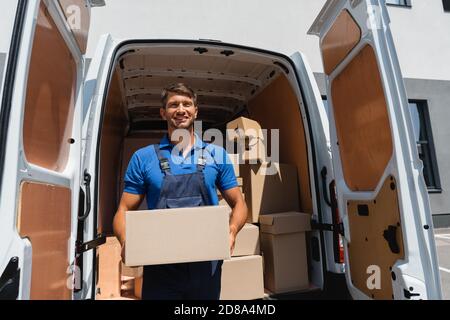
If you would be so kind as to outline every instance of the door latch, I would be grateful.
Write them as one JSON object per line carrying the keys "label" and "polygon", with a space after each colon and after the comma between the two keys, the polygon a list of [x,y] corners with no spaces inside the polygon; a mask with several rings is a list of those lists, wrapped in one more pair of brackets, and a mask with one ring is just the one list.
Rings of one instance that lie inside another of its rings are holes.
{"label": "door latch", "polygon": [[82,254],[91,250],[95,249],[100,246],[106,243],[107,239],[107,238],[105,235],[101,234],[97,236],[97,238],[91,241],[84,243],[78,243],[77,246],[77,254]]}
{"label": "door latch", "polygon": [[78,219],[81,222],[85,222],[88,217],[91,211],[91,204],[92,206],[91,199],[91,194],[90,187],[92,178],[91,176],[86,169],[84,173],[84,183],[86,190],[85,194],[86,198],[86,209],[83,215],[84,216],[79,216]]}
{"label": "door latch", "polygon": [[420,296],[420,294],[411,292],[411,291],[405,289],[404,292],[405,298],[409,300],[411,300],[412,297],[416,297]]}
{"label": "door latch", "polygon": [[345,232],[343,223],[333,224],[328,224],[320,223],[314,220],[312,220],[311,223],[312,230],[325,231],[336,232],[340,234],[341,236],[345,237]]}

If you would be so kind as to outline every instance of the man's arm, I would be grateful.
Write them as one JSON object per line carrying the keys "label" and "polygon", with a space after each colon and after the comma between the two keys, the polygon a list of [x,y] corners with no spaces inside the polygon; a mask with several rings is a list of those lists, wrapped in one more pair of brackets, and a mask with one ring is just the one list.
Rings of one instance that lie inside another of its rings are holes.
{"label": "man's arm", "polygon": [[125,215],[127,211],[133,211],[138,209],[145,197],[145,195],[137,195],[124,192],[118,209],[114,218],[113,227],[114,233],[120,242],[123,248],[125,240]]}
{"label": "man's arm", "polygon": [[232,209],[232,212],[230,220],[230,249],[232,254],[234,250],[236,237],[237,235],[245,225],[247,219],[248,209],[243,197],[243,196],[239,187],[237,187],[221,192],[224,198]]}

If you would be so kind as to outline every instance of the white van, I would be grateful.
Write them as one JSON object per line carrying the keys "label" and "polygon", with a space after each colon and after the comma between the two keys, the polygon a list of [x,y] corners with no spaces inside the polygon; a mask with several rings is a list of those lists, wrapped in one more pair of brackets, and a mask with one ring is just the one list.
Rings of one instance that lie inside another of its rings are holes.
{"label": "white van", "polygon": [[[313,75],[304,56],[300,52],[290,57],[275,52],[212,41],[136,39],[115,39],[107,35],[102,38],[86,77],[84,56],[89,26],[89,12],[92,0],[9,0],[0,17],[3,24],[0,44],[7,54],[0,88],[2,96],[0,114],[0,299],[95,299],[99,269],[96,250],[112,232],[112,221],[120,196],[123,171],[132,152],[141,146],[158,140],[165,127],[159,118],[159,92],[169,83],[181,81],[191,84],[200,94],[200,113],[206,127],[223,129],[227,122],[242,115],[258,121],[264,129],[280,129],[280,161],[298,167],[300,211],[311,214],[314,230],[308,234],[308,261],[311,289],[333,289],[340,277],[345,278],[342,296],[348,291],[353,299],[442,299],[429,200],[415,143],[405,90],[390,30],[388,13],[382,0],[328,0],[309,32],[320,37],[330,110],[329,120]],[[78,9],[82,14],[77,27],[69,13]],[[378,12],[382,15],[373,19],[372,12]]]}

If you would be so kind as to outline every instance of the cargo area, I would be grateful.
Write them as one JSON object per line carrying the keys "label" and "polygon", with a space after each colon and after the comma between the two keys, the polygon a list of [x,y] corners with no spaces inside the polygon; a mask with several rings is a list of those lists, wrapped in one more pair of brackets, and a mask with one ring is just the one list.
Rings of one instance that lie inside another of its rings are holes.
{"label": "cargo area", "polygon": [[[301,267],[289,266],[293,274],[304,268],[301,287],[291,287],[292,291],[310,291],[316,288],[308,279],[307,249],[309,216],[313,213],[313,206],[308,148],[309,144],[304,123],[305,115],[301,115],[301,97],[293,71],[281,62],[281,58],[244,49],[233,51],[216,46],[200,47],[193,45],[149,45],[138,44],[127,46],[127,50],[120,55],[111,71],[109,89],[104,104],[104,112],[99,149],[98,217],[98,233],[110,235],[108,242],[97,250],[97,299],[139,299],[142,268],[126,268],[120,261],[120,246],[113,236],[112,223],[123,189],[123,177],[133,153],[139,149],[159,142],[166,130],[166,123],[160,118],[159,111],[161,106],[160,95],[163,88],[173,83],[183,82],[192,87],[199,96],[199,120],[203,121],[203,130],[214,128],[224,132],[230,122],[241,117],[256,121],[262,129],[280,129],[279,161],[280,165],[278,179],[267,179],[260,184],[262,191],[249,190],[256,173],[261,165],[240,165],[239,179],[243,180],[243,191],[247,201],[251,198],[256,199],[255,192],[259,192],[263,200],[273,198],[275,202],[259,209],[270,208],[270,214],[283,214],[287,212],[301,213],[304,223],[294,217],[304,228],[289,231],[286,235],[279,231],[262,231],[263,226],[255,213],[249,213],[250,218],[242,236],[249,238],[244,246],[254,242],[250,249],[243,249],[231,264],[225,262],[224,269],[229,275],[230,281],[239,281],[239,277],[233,280],[233,272],[245,273],[246,267],[263,274],[260,244],[271,252],[284,243],[293,252],[285,252],[283,258],[273,252],[274,259],[289,259],[303,253],[305,257],[297,259]],[[253,297],[230,292],[224,299],[245,299]],[[254,283],[262,284],[262,278],[246,276],[250,286]],[[285,194],[290,198],[286,201],[276,196],[284,187],[289,189]],[[291,238],[303,248],[292,247]],[[269,298],[272,294],[266,287],[264,297]],[[281,217],[280,226],[289,221]],[[139,209],[146,210],[146,200]],[[275,268],[264,262],[264,268]]]}

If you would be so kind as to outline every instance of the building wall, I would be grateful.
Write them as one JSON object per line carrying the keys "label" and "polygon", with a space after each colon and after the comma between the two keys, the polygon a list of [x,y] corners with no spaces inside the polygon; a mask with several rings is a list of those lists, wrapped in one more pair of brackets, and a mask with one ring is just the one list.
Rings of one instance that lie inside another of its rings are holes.
{"label": "building wall", "polygon": [[[6,70],[4,70],[6,66],[5,67],[6,54],[1,52],[0,53],[0,79],[4,79],[3,78],[4,72]],[[1,83],[1,80],[0,81]]]}
{"label": "building wall", "polygon": [[[226,42],[268,49],[290,55],[300,50],[309,56],[314,70],[321,70],[321,62],[318,51],[318,37],[305,35],[325,2],[324,0],[285,0],[281,1],[265,0],[200,0],[180,2],[179,0],[106,0],[106,7],[92,9],[92,30],[88,50],[88,56],[92,55],[97,40],[101,33],[110,33],[116,37],[126,37],[160,39],[215,39]],[[184,2],[189,5],[179,5]]]}
{"label": "building wall", "polygon": [[[271,0],[198,0],[186,2],[190,5],[180,5],[180,0],[107,0],[105,7],[93,8],[91,34],[88,49],[88,57],[93,55],[97,41],[101,34],[110,33],[115,37],[126,37],[160,39],[215,39],[227,42],[263,48],[291,55],[298,50],[306,54],[314,72],[323,72],[317,37],[306,34],[326,0],[284,0],[279,2]],[[411,0],[412,8],[393,6],[388,6],[391,19],[391,27],[404,77],[408,78],[450,80],[450,65],[447,60],[450,55],[450,37],[444,37],[444,30],[450,30],[450,13],[443,12],[442,0]]]}
{"label": "building wall", "polygon": [[6,58],[9,51],[11,40],[12,31],[15,19],[15,14],[17,6],[17,0],[12,0],[8,1],[2,1],[2,8],[0,11],[0,67],[0,99],[3,91],[3,85],[5,70]]}
{"label": "building wall", "polygon": [[1,5],[0,16],[0,31],[1,29],[0,38],[0,53],[4,53],[8,51],[11,39],[11,30],[12,30],[15,18],[15,13],[17,6],[17,0],[10,0],[8,1],[2,1]]}
{"label": "building wall", "polygon": [[437,215],[450,214],[450,150],[449,146],[450,136],[450,127],[448,124],[450,117],[450,81],[427,80],[419,79],[405,79],[405,84],[408,96],[408,98],[413,99],[427,100],[431,124],[431,128],[436,151],[437,165],[439,171],[442,193],[431,193],[430,197],[433,213]]}
{"label": "building wall", "polygon": [[412,8],[389,6],[389,12],[391,19],[391,27],[404,78],[443,80],[450,80],[450,63],[447,62],[450,55],[450,37],[446,35],[446,30],[450,30],[450,12],[443,12],[443,5],[442,0],[411,0]]}

